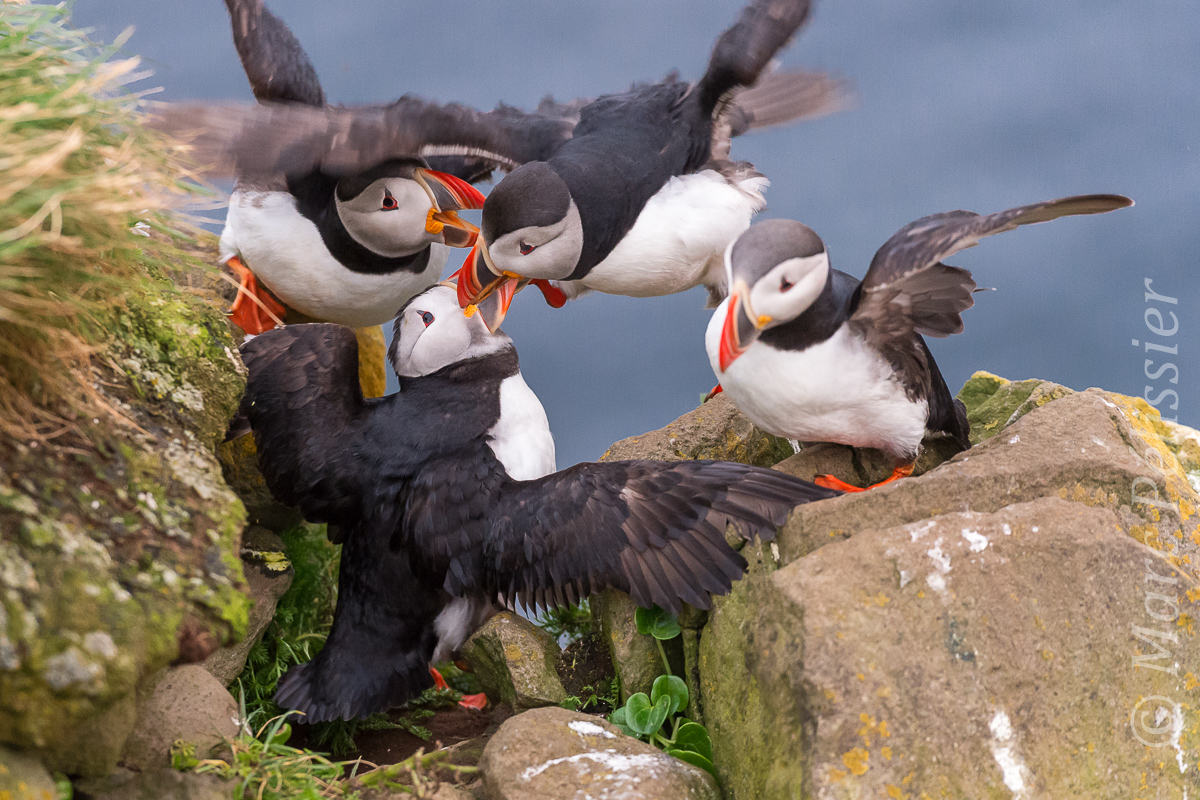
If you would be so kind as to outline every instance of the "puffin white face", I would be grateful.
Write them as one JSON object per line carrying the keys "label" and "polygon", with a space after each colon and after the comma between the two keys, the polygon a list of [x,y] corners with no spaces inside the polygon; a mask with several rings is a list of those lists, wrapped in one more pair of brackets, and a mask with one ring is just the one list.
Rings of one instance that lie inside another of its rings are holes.
{"label": "puffin white face", "polygon": [[772,268],[749,288],[748,305],[755,317],[757,327],[765,328],[791,321],[807,310],[822,292],[829,275],[829,260],[826,252],[822,252],[815,255],[789,259]]}
{"label": "puffin white face", "polygon": [[494,273],[498,275],[509,273],[533,279],[561,279],[570,275],[578,263],[583,243],[583,229],[578,210],[573,200],[568,205],[566,215],[556,222],[546,225],[532,225],[507,233],[484,245],[486,256]]}
{"label": "puffin white face", "polygon": [[354,240],[373,252],[386,257],[397,257],[411,255],[433,243],[442,241],[442,235],[431,233],[426,229],[426,221],[434,207],[429,195],[417,181],[401,177],[386,177],[376,180],[350,199],[342,199],[340,191],[335,194],[336,209],[344,227]]}
{"label": "puffin white face", "polygon": [[816,233],[802,224],[791,220],[768,220],[752,226],[726,249],[725,262],[730,294],[721,336],[719,367],[722,372],[751,345],[763,329],[787,323],[797,318],[815,302],[825,288],[830,272],[829,259],[823,243]]}
{"label": "puffin white face", "polygon": [[400,377],[416,377],[430,374],[451,364],[500,350],[512,341],[504,333],[490,333],[481,316],[472,308],[465,311],[459,306],[455,288],[439,284],[414,297],[402,310],[394,324],[394,337],[388,356],[394,370]]}

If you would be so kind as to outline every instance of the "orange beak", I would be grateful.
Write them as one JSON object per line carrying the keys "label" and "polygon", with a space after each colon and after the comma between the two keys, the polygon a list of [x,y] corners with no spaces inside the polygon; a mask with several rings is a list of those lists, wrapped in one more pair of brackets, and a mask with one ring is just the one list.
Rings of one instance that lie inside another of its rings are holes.
{"label": "orange beak", "polygon": [[479,231],[478,227],[460,218],[456,212],[463,209],[481,209],[486,197],[470,184],[452,175],[418,167],[413,176],[429,195],[432,205],[426,220],[426,229],[429,233],[442,235],[446,245],[457,247],[474,247]]}
{"label": "orange beak", "polygon": [[474,304],[491,332],[495,332],[501,325],[515,296],[529,281],[523,278],[507,275],[496,275],[487,264],[486,245],[482,240],[477,239],[463,266],[454,276],[457,280],[457,296],[460,306],[464,309]]}
{"label": "orange beak", "polygon": [[729,304],[722,329],[718,354],[720,371],[724,373],[736,359],[741,356],[757,336],[758,330],[746,312],[739,294],[735,292],[730,295]]}

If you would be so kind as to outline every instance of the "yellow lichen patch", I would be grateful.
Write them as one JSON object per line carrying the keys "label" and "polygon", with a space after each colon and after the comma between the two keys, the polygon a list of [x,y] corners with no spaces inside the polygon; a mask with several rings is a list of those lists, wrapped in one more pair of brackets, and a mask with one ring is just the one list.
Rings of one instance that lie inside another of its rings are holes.
{"label": "yellow lichen patch", "polygon": [[856,747],[845,753],[842,757],[843,762],[851,774],[857,776],[861,776],[867,772],[869,768],[869,752],[861,748]]}
{"label": "yellow lichen patch", "polygon": [[893,784],[885,784],[888,797],[893,798],[896,800],[906,800],[912,796],[906,793],[899,787]]}
{"label": "yellow lichen patch", "polygon": [[892,748],[889,746],[885,746],[881,748],[881,753],[882,757],[886,760],[891,760],[892,756]]}
{"label": "yellow lichen patch", "polygon": [[832,703],[838,703],[838,698],[836,692],[830,689],[824,689],[824,697]]}
{"label": "yellow lichen patch", "polygon": [[1194,618],[1189,614],[1183,613],[1178,616],[1177,625],[1185,630],[1190,635],[1194,635]]}
{"label": "yellow lichen patch", "polygon": [[1048,661],[1049,660],[1053,660],[1054,656],[1053,652],[1048,649],[1043,649],[1041,654],[1043,659]]}
{"label": "yellow lichen patch", "polygon": [[881,686],[876,692],[877,696],[881,698],[886,698],[891,696],[891,691],[889,687],[885,686]]}
{"label": "yellow lichen patch", "polygon": [[1185,690],[1190,691],[1200,685],[1200,679],[1197,679],[1196,675],[1190,671],[1185,674]]}
{"label": "yellow lichen patch", "polygon": [[901,780],[901,784],[907,786],[914,779],[915,775],[915,771],[909,773]]}
{"label": "yellow lichen patch", "polygon": [[831,768],[827,777],[828,782],[836,783],[841,781],[847,777],[848,773],[842,770],[835,768]]}

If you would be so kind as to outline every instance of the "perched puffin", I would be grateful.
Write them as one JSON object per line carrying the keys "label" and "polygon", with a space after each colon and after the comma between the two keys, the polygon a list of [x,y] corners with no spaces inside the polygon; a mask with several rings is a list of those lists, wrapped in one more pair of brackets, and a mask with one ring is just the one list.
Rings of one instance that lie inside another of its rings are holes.
{"label": "perched puffin", "polygon": [[[268,158],[235,157],[237,181],[220,241],[221,259],[241,278],[241,289],[232,309],[233,321],[252,335],[275,326],[290,308],[310,319],[331,321],[354,327],[376,326],[393,318],[397,309],[410,298],[440,280],[451,247],[471,247],[478,229],[458,216],[459,210],[480,208],[485,197],[470,183],[487,178],[496,164],[514,164],[512,158],[478,157],[463,151],[424,159],[421,146],[453,134],[458,118],[478,125],[478,114],[467,109],[430,107],[414,114],[422,131],[413,147],[362,158],[352,137],[338,157],[286,172]],[[260,103],[305,108],[319,115],[327,109],[316,71],[290,29],[259,0],[226,0],[236,47],[255,96]],[[541,133],[531,147],[539,156],[538,142],[556,141],[564,124],[552,114],[529,115],[507,108],[508,121]],[[517,159],[528,145],[511,149]],[[504,142],[488,142],[504,153]]]}
{"label": "perched puffin", "polygon": [[333,324],[292,325],[260,335],[242,346],[250,377],[242,406],[252,421],[263,475],[276,498],[299,507],[308,519],[341,525],[346,530],[334,623],[325,646],[313,661],[293,668],[280,683],[275,699],[284,707],[304,712],[308,721],[356,718],[402,704],[432,684],[430,661],[454,652],[500,601],[539,609],[573,602],[606,586],[628,591],[638,603],[678,611],[683,601],[707,609],[710,593],[725,593],[747,564],[724,540],[728,522],[744,535],[769,539],[795,505],[837,494],[776,471],[732,463],[698,461],[585,463],[554,473],[553,443],[540,402],[520,377],[516,351],[507,335],[490,332],[475,310],[461,311],[454,288],[439,285],[409,301],[398,317],[388,358],[400,381],[400,392],[381,399],[363,399],[356,380],[356,344],[351,331]]}
{"label": "perched puffin", "polygon": [[727,245],[746,229],[753,214],[765,207],[766,178],[748,163],[728,161],[729,139],[750,127],[827,113],[840,107],[844,91],[839,83],[821,75],[776,73],[759,77],[808,16],[810,0],[754,0],[717,40],[705,75],[695,85],[672,78],[618,95],[603,96],[582,109],[572,137],[548,160],[524,164],[507,175],[491,192],[483,207],[482,233],[458,277],[460,304],[465,307],[496,291],[503,292],[499,319],[487,320],[494,330],[524,279],[554,279],[569,297],[588,290],[631,296],[659,296],[706,285],[713,306],[726,292],[722,257]]}
{"label": "perched puffin", "polygon": [[[961,313],[972,306],[976,285],[969,271],[943,264],[941,260],[991,235],[1064,216],[1103,213],[1134,204],[1125,196],[1100,194],[1068,197],[983,215],[961,210],[924,217],[902,228],[877,251],[862,282],[831,267],[825,245],[815,232],[795,220],[769,220],[751,226],[729,249],[725,257],[731,295],[716,309],[705,335],[709,360],[721,383],[713,392],[724,390],[739,409],[764,430],[793,440],[831,442],[883,450],[899,464],[884,483],[909,475],[926,432],[950,436],[963,451],[970,447],[965,407],[952,396],[922,336],[944,337],[963,331]],[[817,483],[848,491],[863,490],[823,475]]]}

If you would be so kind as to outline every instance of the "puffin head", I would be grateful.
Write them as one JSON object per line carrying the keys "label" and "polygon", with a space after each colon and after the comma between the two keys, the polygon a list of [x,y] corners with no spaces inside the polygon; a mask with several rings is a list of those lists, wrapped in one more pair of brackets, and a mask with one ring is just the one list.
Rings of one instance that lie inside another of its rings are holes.
{"label": "puffin head", "polygon": [[810,307],[824,289],[829,276],[830,265],[824,243],[814,231],[797,221],[778,219],[755,223],[729,246],[724,257],[730,292],[721,336],[719,354],[720,369],[723,373],[766,328],[790,322]]}
{"label": "puffin head", "polygon": [[563,179],[544,162],[530,162],[515,169],[494,188],[484,204],[481,233],[459,274],[459,305],[478,304],[494,292],[501,296],[495,307],[496,316],[489,316],[486,323],[493,331],[499,327],[515,293],[532,279],[565,279],[574,272],[582,251],[583,230],[579,212]]}
{"label": "puffin head", "polygon": [[475,307],[463,309],[459,306],[455,287],[445,284],[438,284],[413,297],[400,311],[394,323],[392,343],[387,358],[399,377],[416,377],[430,374],[447,366],[472,358],[496,352],[512,344],[505,333],[490,331]]}
{"label": "puffin head", "polygon": [[358,175],[341,178],[336,185],[334,196],[336,211],[343,226],[354,240],[371,251],[385,257],[400,257],[414,254],[434,243],[465,248],[474,244],[479,229],[458,217],[457,210],[482,208],[484,196],[468,183],[451,175],[431,170],[419,159],[392,159]]}

